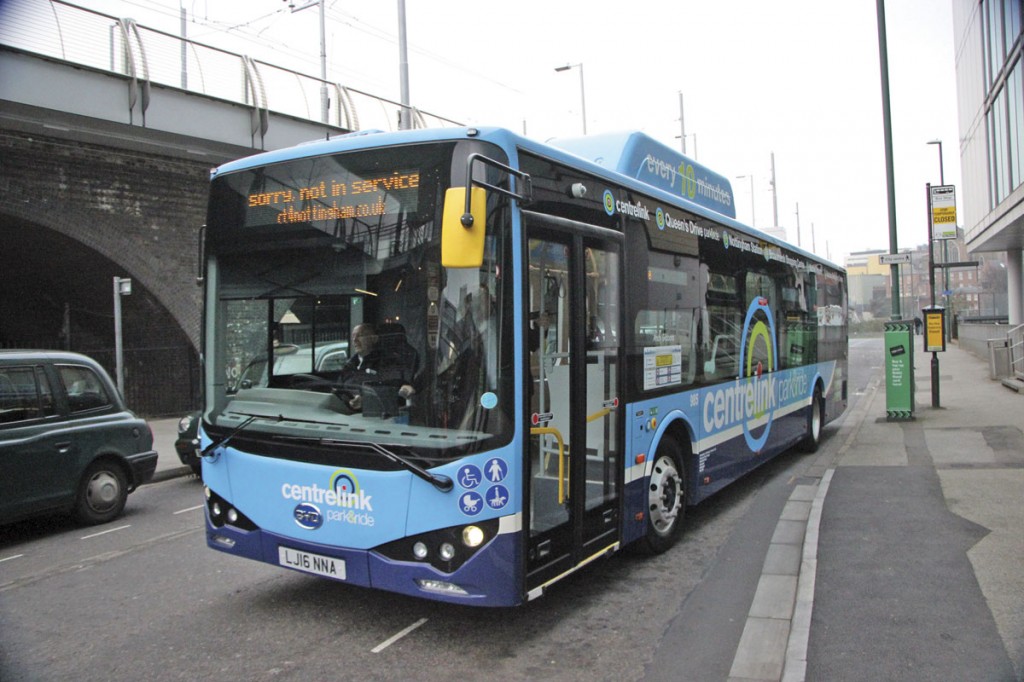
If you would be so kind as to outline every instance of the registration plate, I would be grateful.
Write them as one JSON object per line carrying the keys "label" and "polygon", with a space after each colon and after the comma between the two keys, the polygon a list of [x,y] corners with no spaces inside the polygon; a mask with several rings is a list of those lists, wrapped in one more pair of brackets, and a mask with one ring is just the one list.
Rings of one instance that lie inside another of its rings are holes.
{"label": "registration plate", "polygon": [[306,552],[279,546],[279,565],[301,571],[326,577],[342,580],[346,580],[345,565],[345,560]]}

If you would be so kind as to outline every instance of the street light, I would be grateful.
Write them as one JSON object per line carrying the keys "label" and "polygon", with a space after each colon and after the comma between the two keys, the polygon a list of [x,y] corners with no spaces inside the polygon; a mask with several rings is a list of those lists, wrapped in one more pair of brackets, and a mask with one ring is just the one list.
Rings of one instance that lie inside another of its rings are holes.
{"label": "street light", "polygon": [[744,175],[736,176],[736,179],[740,179],[749,178],[751,187],[750,186],[751,194],[751,213],[752,211],[751,227],[755,227],[756,216],[755,211],[754,188],[754,177],[753,173],[748,175]]}
{"label": "street light", "polygon": [[583,63],[578,63],[576,64],[569,64],[559,67],[555,67],[555,72],[562,72],[567,71],[573,68],[578,68],[580,75],[581,105],[582,113],[583,134],[587,135],[586,124],[586,116],[585,93]]}
{"label": "street light", "polygon": [[114,321],[115,325],[115,371],[117,387],[122,397],[125,398],[124,385],[122,327],[121,297],[132,294],[132,279],[114,276],[113,282]]}
{"label": "street light", "polygon": [[413,128],[410,105],[409,72],[407,41],[405,0],[398,0],[399,28],[400,74],[400,83],[401,107],[399,118],[399,130],[408,130]]}
{"label": "street light", "polygon": [[943,154],[942,156],[942,140],[937,139],[927,142],[928,145],[938,145],[939,156],[940,172],[940,184],[944,186]]}
{"label": "street light", "polygon": [[321,81],[320,93],[321,95],[321,119],[324,124],[328,123],[329,117],[329,102],[327,86],[326,34],[325,29],[325,11],[324,0],[313,0],[300,7],[296,7],[294,1],[289,1],[288,6],[292,14],[315,6],[319,6],[319,18]]}

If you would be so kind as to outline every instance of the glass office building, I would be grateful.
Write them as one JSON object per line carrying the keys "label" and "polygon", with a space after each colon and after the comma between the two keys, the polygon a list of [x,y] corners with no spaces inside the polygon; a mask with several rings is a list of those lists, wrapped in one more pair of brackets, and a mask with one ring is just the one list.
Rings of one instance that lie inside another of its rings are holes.
{"label": "glass office building", "polygon": [[1022,254],[1024,250],[1024,71],[1023,46],[1024,0],[953,0],[953,13],[960,133],[960,150],[963,181],[961,208],[968,249],[973,252],[1007,252],[1009,318],[1011,324],[1024,324],[1024,283],[1022,279]]}

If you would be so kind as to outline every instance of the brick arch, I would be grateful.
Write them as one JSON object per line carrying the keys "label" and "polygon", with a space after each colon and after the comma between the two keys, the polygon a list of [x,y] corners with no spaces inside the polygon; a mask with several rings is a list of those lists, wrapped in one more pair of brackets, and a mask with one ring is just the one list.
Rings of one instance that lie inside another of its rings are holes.
{"label": "brick arch", "polygon": [[54,231],[117,264],[123,273],[145,287],[181,328],[194,348],[198,349],[201,291],[196,285],[198,228],[204,221],[209,165],[102,146],[6,133],[0,139],[0,228],[9,221]]}
{"label": "brick arch", "polygon": [[[5,245],[0,273],[4,286],[0,293],[0,342],[61,347],[88,353],[109,369],[113,369],[112,276],[129,276],[134,280],[133,294],[123,300],[125,355],[125,392],[130,406],[145,415],[179,414],[198,407],[198,356],[201,291],[196,285],[198,229],[205,219],[209,164],[96,144],[43,137],[13,130],[0,130],[0,239]],[[61,323],[70,318],[70,342]]]}
{"label": "brick arch", "polygon": [[[198,294],[190,297],[175,294],[185,288],[170,285],[175,281],[189,279],[184,271],[177,272],[172,268],[158,269],[147,254],[128,240],[119,240],[108,234],[95,235],[75,225],[70,225],[59,216],[48,216],[37,212],[31,215],[24,211],[5,211],[6,207],[0,201],[0,240],[4,235],[4,226],[8,224],[29,225],[44,232],[48,230],[64,236],[84,249],[92,252],[116,265],[114,274],[131,278],[136,291],[140,286],[146,289],[175,321],[189,340],[194,349],[198,349],[199,308],[200,302]],[[194,283],[195,270],[186,273],[191,276],[194,290],[200,290]],[[107,287],[111,289],[113,283],[104,281]],[[54,263],[54,267],[63,267],[62,263]]]}

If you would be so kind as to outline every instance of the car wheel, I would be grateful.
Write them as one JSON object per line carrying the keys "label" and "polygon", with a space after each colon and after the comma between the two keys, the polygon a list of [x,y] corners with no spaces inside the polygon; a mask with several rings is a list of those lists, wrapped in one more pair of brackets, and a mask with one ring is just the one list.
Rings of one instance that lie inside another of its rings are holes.
{"label": "car wheel", "polygon": [[80,482],[75,509],[78,520],[89,525],[104,523],[112,520],[121,514],[124,508],[128,493],[127,483],[123,470],[114,462],[101,460],[93,463],[86,471]]}
{"label": "car wheel", "polygon": [[649,482],[647,497],[648,504],[646,533],[640,542],[640,550],[652,554],[665,552],[675,544],[681,534],[687,501],[687,486],[681,446],[670,437],[666,437],[659,446]]}

